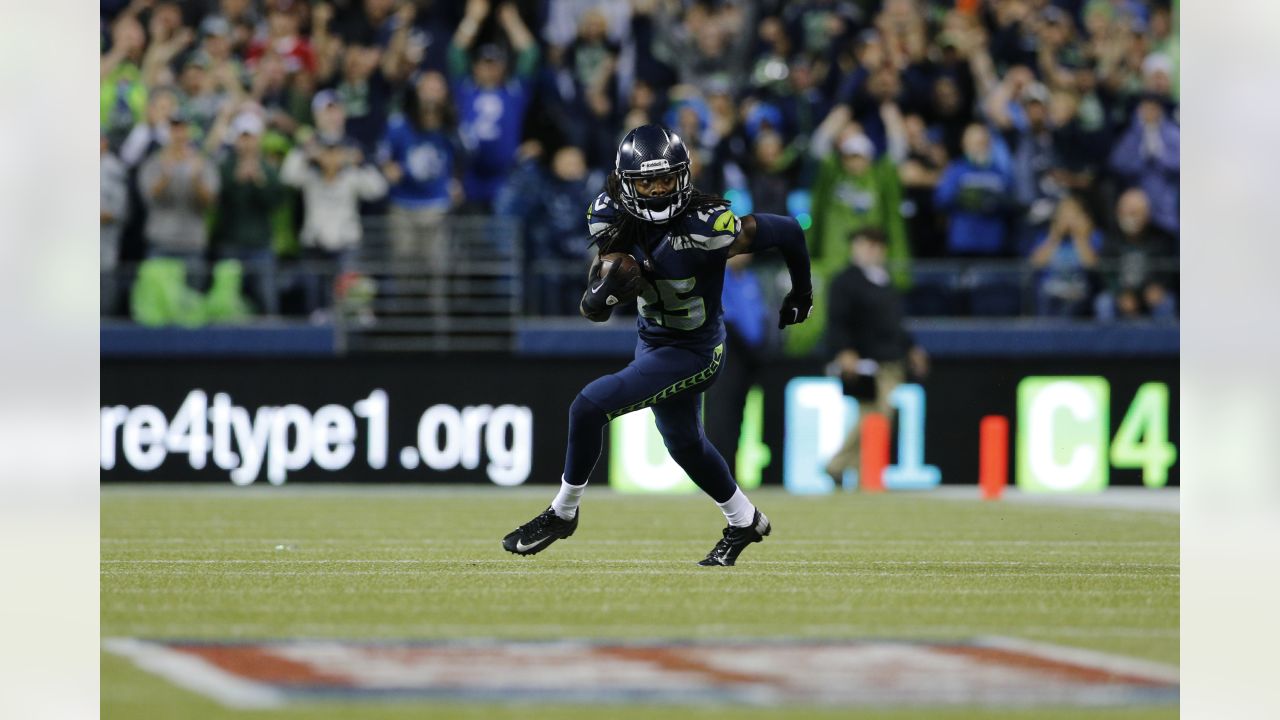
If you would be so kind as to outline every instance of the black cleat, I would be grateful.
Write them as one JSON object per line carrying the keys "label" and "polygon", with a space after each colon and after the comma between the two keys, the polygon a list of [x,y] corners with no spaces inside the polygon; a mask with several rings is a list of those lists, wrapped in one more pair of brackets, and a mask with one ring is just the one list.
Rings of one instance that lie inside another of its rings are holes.
{"label": "black cleat", "polygon": [[576,531],[580,514],[580,509],[572,520],[567,521],[560,518],[550,506],[548,509],[536,517],[505,536],[502,542],[503,548],[509,552],[521,555],[531,555],[540,552],[556,540],[569,537]]}
{"label": "black cleat", "polygon": [[751,525],[744,527],[727,526],[723,532],[723,536],[704,560],[697,563],[702,566],[733,566],[738,556],[747,545],[762,541],[771,531],[771,524],[765,515],[756,510]]}

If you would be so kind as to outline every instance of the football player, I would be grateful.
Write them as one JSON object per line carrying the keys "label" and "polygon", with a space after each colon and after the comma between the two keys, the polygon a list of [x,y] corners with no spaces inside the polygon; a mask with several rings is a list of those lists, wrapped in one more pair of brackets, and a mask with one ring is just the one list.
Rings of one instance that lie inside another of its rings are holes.
{"label": "football player", "polygon": [[[802,230],[794,219],[764,213],[737,218],[724,199],[692,188],[689,155],[681,139],[671,131],[653,124],[635,128],[623,140],[616,155],[616,169],[586,214],[590,233],[598,250],[580,306],[581,315],[595,322],[607,321],[615,305],[635,299],[638,311],[638,341],[633,361],[619,372],[596,379],[585,387],[570,405],[569,439],[560,491],[546,510],[502,539],[506,551],[529,556],[574,533],[579,521],[579,501],[602,449],[602,430],[613,417],[651,407],[668,452],[696,484],[717,503],[728,521],[721,538],[700,565],[732,566],[744,548],[771,533],[770,520],[754,506],[737,485],[723,457],[706,439],[701,419],[702,393],[714,382],[723,361],[725,335],[720,297],[728,257],[777,247],[786,261],[793,285],[780,310],[779,328],[805,321],[813,308],[808,252]],[[640,273],[628,276],[617,263],[602,263],[601,257],[622,252],[638,261]]]}

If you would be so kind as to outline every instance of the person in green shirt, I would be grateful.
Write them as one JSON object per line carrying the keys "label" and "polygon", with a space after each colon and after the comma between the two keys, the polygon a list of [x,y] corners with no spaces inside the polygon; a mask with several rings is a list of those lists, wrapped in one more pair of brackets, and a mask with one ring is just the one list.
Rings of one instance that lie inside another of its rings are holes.
{"label": "person in green shirt", "polygon": [[810,230],[810,249],[815,267],[829,277],[846,265],[848,238],[854,231],[867,227],[884,228],[888,242],[889,259],[895,284],[901,287],[909,281],[908,267],[900,262],[909,258],[905,225],[900,209],[902,191],[896,167],[886,154],[876,161],[874,145],[868,137],[860,133],[844,136],[837,150],[822,161],[812,192],[812,208],[813,224]]}
{"label": "person in green shirt", "polygon": [[[896,166],[887,154],[876,160],[873,142],[859,131],[844,135],[833,152],[821,161],[812,192],[812,225],[807,234],[816,293],[847,265],[848,238],[856,232],[869,227],[882,228],[887,238],[890,273],[895,286],[903,290],[910,284],[909,251],[904,220],[901,213],[902,190]],[[826,324],[825,309],[819,303],[810,322],[797,328],[801,331],[788,335],[786,348],[789,354],[802,355],[814,350]]]}
{"label": "person in green shirt", "polygon": [[146,38],[142,25],[133,14],[125,14],[114,23],[111,29],[111,47],[100,59],[100,126],[116,147],[135,124],[143,120],[147,105],[147,89],[142,77],[141,65],[146,44]]}
{"label": "person in green shirt", "polygon": [[235,259],[243,263],[250,296],[264,315],[276,315],[280,312],[276,278],[276,258],[273,248],[273,215],[284,197],[284,190],[276,170],[263,158],[260,140],[266,125],[261,117],[251,112],[243,112],[231,122],[229,132],[233,145],[220,164],[222,192],[219,197],[218,210],[213,236],[214,249],[218,259]]}

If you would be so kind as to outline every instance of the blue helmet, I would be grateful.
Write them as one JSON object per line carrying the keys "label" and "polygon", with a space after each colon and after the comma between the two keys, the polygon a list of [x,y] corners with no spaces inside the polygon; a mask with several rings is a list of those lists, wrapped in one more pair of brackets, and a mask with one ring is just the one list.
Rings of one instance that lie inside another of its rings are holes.
{"label": "blue helmet", "polygon": [[[634,129],[625,136],[618,150],[616,158],[616,172],[620,181],[622,205],[627,212],[642,220],[658,223],[665,223],[680,213],[688,204],[693,192],[691,183],[690,158],[682,140],[678,135],[656,124],[647,124]],[[641,196],[635,189],[634,181],[639,178],[655,178],[674,174],[676,180],[675,187],[670,193],[656,196]]]}

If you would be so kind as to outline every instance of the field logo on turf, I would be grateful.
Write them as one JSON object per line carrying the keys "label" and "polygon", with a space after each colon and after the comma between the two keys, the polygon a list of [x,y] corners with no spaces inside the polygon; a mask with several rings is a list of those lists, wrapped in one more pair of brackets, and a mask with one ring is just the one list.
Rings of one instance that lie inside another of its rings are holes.
{"label": "field logo on turf", "polygon": [[237,709],[271,708],[293,703],[432,700],[491,702],[610,704],[727,704],[761,706],[892,707],[964,706],[1000,707],[1053,706],[1125,706],[1178,701],[1177,668],[1095,652],[1006,638],[937,642],[881,640],[658,643],[464,641],[448,643],[365,642],[314,640],[233,643],[169,642],[123,638],[107,640],[104,648],[171,682]]}

